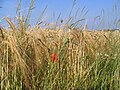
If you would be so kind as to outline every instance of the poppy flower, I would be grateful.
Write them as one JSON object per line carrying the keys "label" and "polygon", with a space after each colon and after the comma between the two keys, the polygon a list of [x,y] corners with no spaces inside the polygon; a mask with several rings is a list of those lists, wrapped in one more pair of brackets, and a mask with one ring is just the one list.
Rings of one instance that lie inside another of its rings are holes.
{"label": "poppy flower", "polygon": [[53,54],[50,55],[50,59],[54,64],[54,62],[58,62],[57,57],[57,55],[53,53]]}

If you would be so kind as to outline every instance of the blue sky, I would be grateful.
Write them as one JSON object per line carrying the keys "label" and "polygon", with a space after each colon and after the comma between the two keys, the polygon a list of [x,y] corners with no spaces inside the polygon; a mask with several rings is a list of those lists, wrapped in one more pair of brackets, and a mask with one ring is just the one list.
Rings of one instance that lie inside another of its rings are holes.
{"label": "blue sky", "polygon": [[[120,0],[76,0],[76,3],[73,9],[73,11],[71,15],[74,19],[76,13],[79,7],[79,11],[77,16],[75,20],[79,20],[80,19],[85,18],[85,21],[81,22],[81,24],[83,24],[87,23],[89,28],[92,29],[93,29],[97,28],[98,24],[102,21],[102,23],[99,28],[116,28],[116,24],[115,26],[114,22],[120,19],[120,14],[119,16],[120,10]],[[47,4],[47,8],[45,13],[43,17],[43,20],[46,21],[50,21],[55,22],[55,21],[61,12],[61,16],[60,19],[67,20],[68,17],[73,3],[73,0],[36,0],[35,4],[35,8],[32,13],[31,19],[31,22],[35,22]],[[4,0],[0,0],[0,6],[2,6],[2,8],[0,8],[0,19],[2,19],[2,17],[7,16],[11,18],[14,18],[16,16],[17,0]],[[29,6],[30,0],[23,0],[22,3],[21,13],[22,12],[24,15],[27,11]],[[94,23],[94,20],[96,16],[100,16],[100,21],[98,18]],[[88,10],[88,13],[83,18],[84,13],[87,12]],[[116,9],[114,11],[113,9],[114,5],[116,5]],[[85,7],[84,11],[81,14],[81,10]],[[5,22],[2,20],[0,20],[0,23]],[[104,9],[104,13],[103,15],[103,11]],[[19,1],[21,0],[18,0]]]}

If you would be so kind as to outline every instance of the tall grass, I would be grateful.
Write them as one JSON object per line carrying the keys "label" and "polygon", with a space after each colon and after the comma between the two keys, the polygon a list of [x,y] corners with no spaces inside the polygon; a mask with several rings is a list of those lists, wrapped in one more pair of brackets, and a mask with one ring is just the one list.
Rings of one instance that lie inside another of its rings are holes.
{"label": "tall grass", "polygon": [[[112,32],[113,31],[88,31],[87,29],[83,30],[81,29],[71,28],[67,22],[64,26],[64,28],[60,27],[56,31],[57,27],[51,28],[40,28],[36,27],[32,28],[27,27],[28,23],[29,13],[26,19],[26,24],[22,18],[18,18],[19,23],[16,26],[9,18],[5,17],[5,19],[9,24],[11,28],[11,31],[6,31],[5,28],[1,28],[0,39],[0,86],[1,90],[119,90],[120,88],[120,33],[116,31]],[[51,54],[57,54],[57,62],[51,62]],[[68,28],[70,31],[68,32]]]}

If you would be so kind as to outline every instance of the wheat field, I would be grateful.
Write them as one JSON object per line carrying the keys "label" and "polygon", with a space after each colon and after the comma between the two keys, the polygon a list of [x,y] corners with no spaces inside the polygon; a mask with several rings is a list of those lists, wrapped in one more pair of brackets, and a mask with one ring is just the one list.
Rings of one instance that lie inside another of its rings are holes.
{"label": "wheat field", "polygon": [[[90,30],[83,25],[80,24],[81,21],[85,21],[84,15],[88,14],[84,6],[81,10],[79,15],[79,9],[75,14],[73,19],[72,14],[74,10],[74,6],[77,0],[73,0],[73,5],[68,16],[69,16],[67,20],[60,20],[61,14],[58,17],[56,22],[44,23],[44,18],[43,18],[45,10],[46,10],[47,6],[44,9],[38,19],[35,25],[31,25],[29,21],[30,19],[31,13],[34,8],[34,2],[37,0],[30,0],[30,5],[28,9],[27,13],[22,13],[21,10],[22,5],[22,0],[15,0],[18,1],[18,6],[16,12],[17,15],[14,20],[7,17],[3,18],[7,25],[6,27],[0,26],[0,90],[120,90],[120,31],[118,30],[113,31],[109,29],[107,30]],[[105,15],[107,15],[103,9],[101,13],[105,14],[101,20],[98,26],[94,27],[100,27],[100,25],[105,24]],[[100,16],[96,16],[93,23],[96,26],[95,20],[101,18]],[[115,10],[117,6],[114,6],[112,13],[116,14]],[[75,19],[77,19],[77,15],[81,16],[79,21]],[[41,23],[46,25],[41,26]],[[115,18],[116,19],[117,15]]]}
{"label": "wheat field", "polygon": [[5,20],[9,23],[11,30],[6,30],[5,28],[1,28],[0,39],[0,86],[1,90],[102,90],[120,90],[120,35],[119,31],[91,31],[80,29],[70,29],[70,31],[66,31],[70,28],[64,27],[66,28],[58,28],[56,31],[56,27],[52,29],[50,28],[45,28],[37,27],[24,29],[23,21],[22,23],[21,19],[17,28],[9,18],[5,17]]}

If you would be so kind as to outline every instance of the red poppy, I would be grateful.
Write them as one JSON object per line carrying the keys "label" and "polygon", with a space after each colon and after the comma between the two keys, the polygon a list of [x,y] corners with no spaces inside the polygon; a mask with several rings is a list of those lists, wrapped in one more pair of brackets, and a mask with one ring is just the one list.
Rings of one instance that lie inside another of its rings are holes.
{"label": "red poppy", "polygon": [[54,62],[58,62],[57,57],[57,55],[53,53],[53,54],[50,55],[50,59],[54,64]]}

